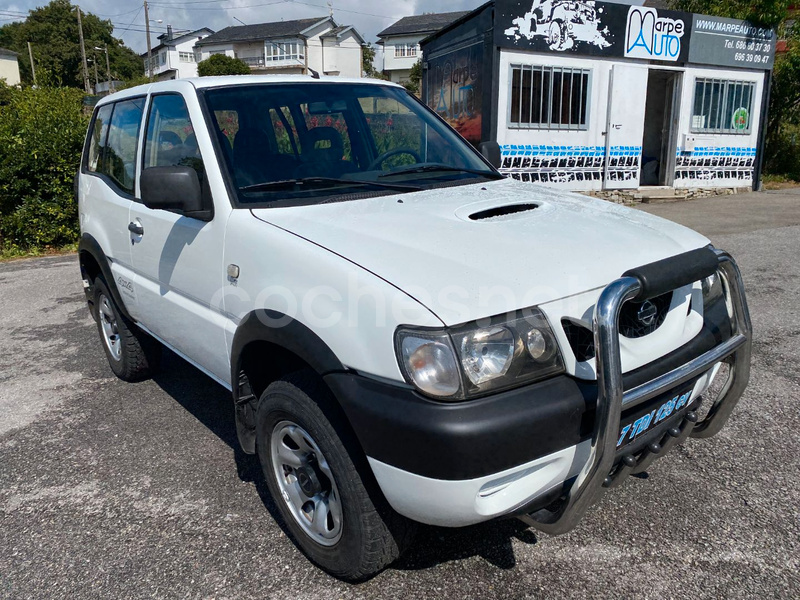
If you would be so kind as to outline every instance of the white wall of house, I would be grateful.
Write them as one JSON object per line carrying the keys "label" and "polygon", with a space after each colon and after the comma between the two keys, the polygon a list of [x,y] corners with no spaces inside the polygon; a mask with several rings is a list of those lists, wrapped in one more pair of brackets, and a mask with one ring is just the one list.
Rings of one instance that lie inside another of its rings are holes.
{"label": "white wall of house", "polygon": [[[330,21],[324,19],[322,23],[305,32],[307,39],[295,38],[284,38],[243,43],[228,43],[198,47],[203,61],[216,52],[243,59],[252,69],[262,73],[304,73],[306,65],[322,74],[357,78],[361,76],[361,46],[357,35],[350,30],[337,38],[322,38],[324,34],[331,30]],[[265,60],[275,47],[286,43],[296,43],[298,50],[297,57],[288,57],[284,60]]]}
{"label": "white wall of house", "polygon": [[421,58],[422,54],[419,48],[419,41],[426,36],[420,35],[389,36],[384,39],[384,62],[383,69],[390,77],[393,82],[398,82],[407,81],[410,71],[416,62]]}
{"label": "white wall of house", "polygon": [[185,39],[175,38],[171,42],[177,42],[153,52],[153,74],[159,79],[179,79],[197,77],[197,56],[194,48],[199,36],[186,36]]}
{"label": "white wall of house", "polygon": [[13,55],[0,54],[0,80],[5,80],[6,84],[13,86],[19,84],[21,80],[20,75],[18,61],[17,57]]}
{"label": "white wall of house", "polygon": [[[609,95],[613,65],[636,65],[648,70],[673,71],[682,73],[676,148],[675,187],[744,187],[752,185],[752,167],[754,162],[764,81],[763,71],[730,70],[693,65],[682,67],[651,65],[644,61],[570,57],[503,50],[500,57],[498,96],[498,129],[496,138],[501,148],[503,170],[524,178],[574,190],[599,190],[604,188],[603,159],[606,155],[606,131],[608,127]],[[587,104],[587,122],[585,128],[576,130],[521,128],[510,123],[512,72],[513,64],[590,70]],[[692,117],[696,78],[708,78],[755,83],[749,131],[741,134],[692,133]],[[646,98],[646,84],[643,89],[632,89],[625,92],[634,105],[641,103],[641,112],[632,111],[632,115],[614,134],[619,149],[634,157],[637,166],[641,158],[643,117]],[[629,138],[625,138],[624,131],[631,131]]]}
{"label": "white wall of house", "polygon": [[352,32],[347,32],[339,38],[323,38],[323,57],[322,72],[328,75],[338,75],[351,78],[357,78],[362,76],[362,48],[359,41]]}

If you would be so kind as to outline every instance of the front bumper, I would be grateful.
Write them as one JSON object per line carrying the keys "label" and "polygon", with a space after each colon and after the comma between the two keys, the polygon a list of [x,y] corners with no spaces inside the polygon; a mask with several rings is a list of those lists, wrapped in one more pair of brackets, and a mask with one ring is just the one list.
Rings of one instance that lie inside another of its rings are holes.
{"label": "front bumper", "polygon": [[[556,508],[546,507],[523,517],[527,523],[550,534],[562,534],[572,529],[603,491],[627,473],[643,469],[660,451],[662,445],[672,444],[689,435],[701,438],[713,436],[722,428],[742,394],[749,380],[752,329],[740,272],[730,254],[709,248],[690,252],[630,271],[604,289],[595,307],[594,318],[594,335],[597,352],[598,398],[591,439],[590,455],[573,484]],[[689,362],[635,388],[625,391],[621,368],[618,327],[620,309],[625,302],[635,299],[642,300],[706,277],[718,270],[722,274],[732,318],[732,334],[730,338]],[[652,448],[655,452],[645,452],[637,458],[630,456],[611,474],[616,461],[617,434],[623,410],[638,405],[707,371],[722,361],[728,362],[730,367],[727,381],[711,404],[705,418],[698,422],[687,413],[687,419]]]}
{"label": "front bumper", "polygon": [[[622,375],[616,325],[620,306],[644,288],[653,291],[653,282],[627,277],[609,285],[598,300],[595,318],[595,334],[601,378],[595,383],[562,376],[467,402],[453,403],[435,402],[416,393],[411,387],[348,373],[333,373],[324,378],[343,408],[388,501],[398,512],[418,521],[442,526],[461,526],[509,514],[525,514],[525,521],[555,534],[574,526],[602,489],[620,481],[627,474],[647,467],[659,452],[664,435],[678,442],[691,433],[704,438],[720,429],[746,384],[749,364],[750,325],[738,270],[728,254],[714,254],[714,266],[724,273],[734,317],[732,326],[724,302],[708,312],[701,332],[688,344],[644,367]],[[694,385],[690,405],[706,391],[717,364],[731,357],[733,362],[728,383],[702,423],[671,422],[646,437],[648,448],[629,450],[642,460],[631,467],[630,460],[615,453],[621,420],[653,404],[661,403],[665,394]],[[690,268],[683,274],[666,282],[679,287],[706,276]],[[555,511],[550,504],[562,497]]]}

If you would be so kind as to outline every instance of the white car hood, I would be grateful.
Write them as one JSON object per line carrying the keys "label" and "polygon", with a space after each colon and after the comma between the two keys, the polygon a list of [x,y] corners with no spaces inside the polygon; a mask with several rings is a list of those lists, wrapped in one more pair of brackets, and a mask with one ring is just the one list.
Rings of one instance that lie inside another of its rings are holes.
{"label": "white car hood", "polygon": [[[498,181],[312,206],[252,210],[255,217],[293,233],[338,254],[378,276],[420,301],[448,326],[545,303],[604,286],[628,269],[707,245],[710,241],[692,230],[654,216],[605,201],[506,179]],[[535,202],[537,209],[481,220],[470,220],[470,215],[486,209]]]}

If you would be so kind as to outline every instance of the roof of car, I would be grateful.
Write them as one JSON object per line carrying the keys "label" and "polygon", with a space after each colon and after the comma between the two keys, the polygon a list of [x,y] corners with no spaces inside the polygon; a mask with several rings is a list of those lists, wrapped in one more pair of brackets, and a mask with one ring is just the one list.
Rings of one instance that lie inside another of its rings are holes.
{"label": "roof of car", "polygon": [[236,75],[230,76],[201,77],[181,79],[150,83],[126,89],[102,98],[97,105],[101,105],[129,97],[140,96],[150,93],[175,91],[185,89],[188,84],[197,89],[203,89],[241,85],[264,84],[296,83],[300,82],[315,83],[365,84],[390,86],[403,88],[397,84],[382,80],[367,78],[348,78],[337,76],[323,76],[317,79],[309,75]]}

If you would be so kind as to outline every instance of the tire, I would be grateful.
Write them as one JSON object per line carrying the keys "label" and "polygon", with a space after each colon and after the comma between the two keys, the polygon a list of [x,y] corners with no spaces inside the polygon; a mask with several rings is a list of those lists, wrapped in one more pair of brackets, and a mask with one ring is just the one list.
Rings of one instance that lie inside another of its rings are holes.
{"label": "tire", "polygon": [[559,20],[556,20],[551,22],[548,32],[548,43],[550,48],[557,51],[564,49],[566,41],[566,28],[563,22]]}
{"label": "tire", "polygon": [[[393,511],[381,493],[353,434],[327,388],[316,373],[304,370],[287,376],[271,384],[260,397],[256,418],[256,449],[268,487],[290,536],[302,552],[315,564],[333,576],[348,581],[360,581],[375,575],[395,560],[408,545],[413,533],[413,523]],[[313,519],[324,514],[324,522]],[[288,466],[287,460],[298,466]]]}
{"label": "tire", "polygon": [[120,311],[102,278],[97,278],[94,283],[94,304],[97,324],[102,346],[112,370],[117,377],[128,382],[137,382],[148,378],[157,370],[161,354],[161,345],[130,322]]}

